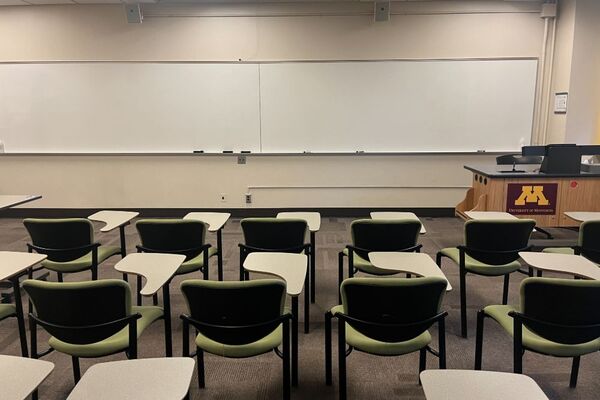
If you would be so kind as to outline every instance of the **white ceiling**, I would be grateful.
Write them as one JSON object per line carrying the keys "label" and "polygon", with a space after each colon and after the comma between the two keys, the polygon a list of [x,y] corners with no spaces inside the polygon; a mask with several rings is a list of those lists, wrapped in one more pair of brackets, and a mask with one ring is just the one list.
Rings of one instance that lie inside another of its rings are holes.
{"label": "white ceiling", "polygon": [[[31,5],[67,4],[109,4],[162,3],[245,3],[254,2],[261,3],[292,2],[296,3],[301,2],[321,2],[324,0],[0,0],[0,6]],[[541,2],[541,0],[501,0],[508,2]],[[432,1],[430,0],[393,0],[391,1],[411,2]],[[332,0],[335,1],[348,2],[367,1],[371,0]],[[457,1],[455,0],[441,0],[444,1]],[[477,1],[475,0],[466,0],[469,1]]]}
{"label": "white ceiling", "polygon": [[159,1],[151,0],[0,0],[0,6],[30,5],[40,5],[63,4],[115,4],[138,3],[156,3]]}

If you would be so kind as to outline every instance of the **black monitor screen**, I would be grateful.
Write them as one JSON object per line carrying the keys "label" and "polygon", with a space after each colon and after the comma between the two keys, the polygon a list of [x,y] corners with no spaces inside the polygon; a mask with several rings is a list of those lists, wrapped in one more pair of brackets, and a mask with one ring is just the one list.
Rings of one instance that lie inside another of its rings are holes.
{"label": "black monitor screen", "polygon": [[547,145],[543,162],[540,168],[540,173],[559,174],[579,174],[581,169],[581,150],[576,144],[556,144],[552,145]]}

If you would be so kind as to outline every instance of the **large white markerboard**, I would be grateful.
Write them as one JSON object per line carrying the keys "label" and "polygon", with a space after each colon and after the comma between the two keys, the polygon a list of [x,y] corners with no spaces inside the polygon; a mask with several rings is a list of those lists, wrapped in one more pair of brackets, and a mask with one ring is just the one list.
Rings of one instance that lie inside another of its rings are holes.
{"label": "large white markerboard", "polygon": [[259,150],[258,65],[244,64],[107,63],[52,63],[48,64],[0,64],[0,140],[4,141],[6,151],[37,152],[174,152],[184,151]]}
{"label": "large white markerboard", "polygon": [[241,150],[269,153],[370,151],[374,152],[465,151],[513,151],[530,142],[533,114],[537,59],[485,60],[244,63],[64,63],[0,64],[0,135],[7,152],[175,152]]}
{"label": "large white markerboard", "polygon": [[505,151],[517,150],[530,143],[532,127],[537,66],[537,60],[470,60],[466,61],[405,61],[269,64],[261,66],[262,150],[268,152],[291,151],[371,151],[376,152],[397,151]]}

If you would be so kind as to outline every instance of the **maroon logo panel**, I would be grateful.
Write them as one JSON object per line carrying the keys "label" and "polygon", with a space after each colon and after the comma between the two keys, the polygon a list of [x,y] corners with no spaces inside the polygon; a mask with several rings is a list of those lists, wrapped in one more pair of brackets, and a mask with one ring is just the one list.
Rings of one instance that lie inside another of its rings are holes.
{"label": "maroon logo panel", "polygon": [[513,183],[507,185],[507,201],[506,212],[517,215],[556,215],[556,208],[558,187],[558,183]]}

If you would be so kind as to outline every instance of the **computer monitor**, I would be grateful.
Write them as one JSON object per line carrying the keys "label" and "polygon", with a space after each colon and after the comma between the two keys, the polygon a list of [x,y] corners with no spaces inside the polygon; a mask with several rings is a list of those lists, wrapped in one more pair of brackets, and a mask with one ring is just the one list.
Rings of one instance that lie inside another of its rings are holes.
{"label": "computer monitor", "polygon": [[579,174],[581,170],[581,150],[576,144],[554,144],[545,146],[545,153],[543,161],[540,168],[540,173],[555,174]]}

